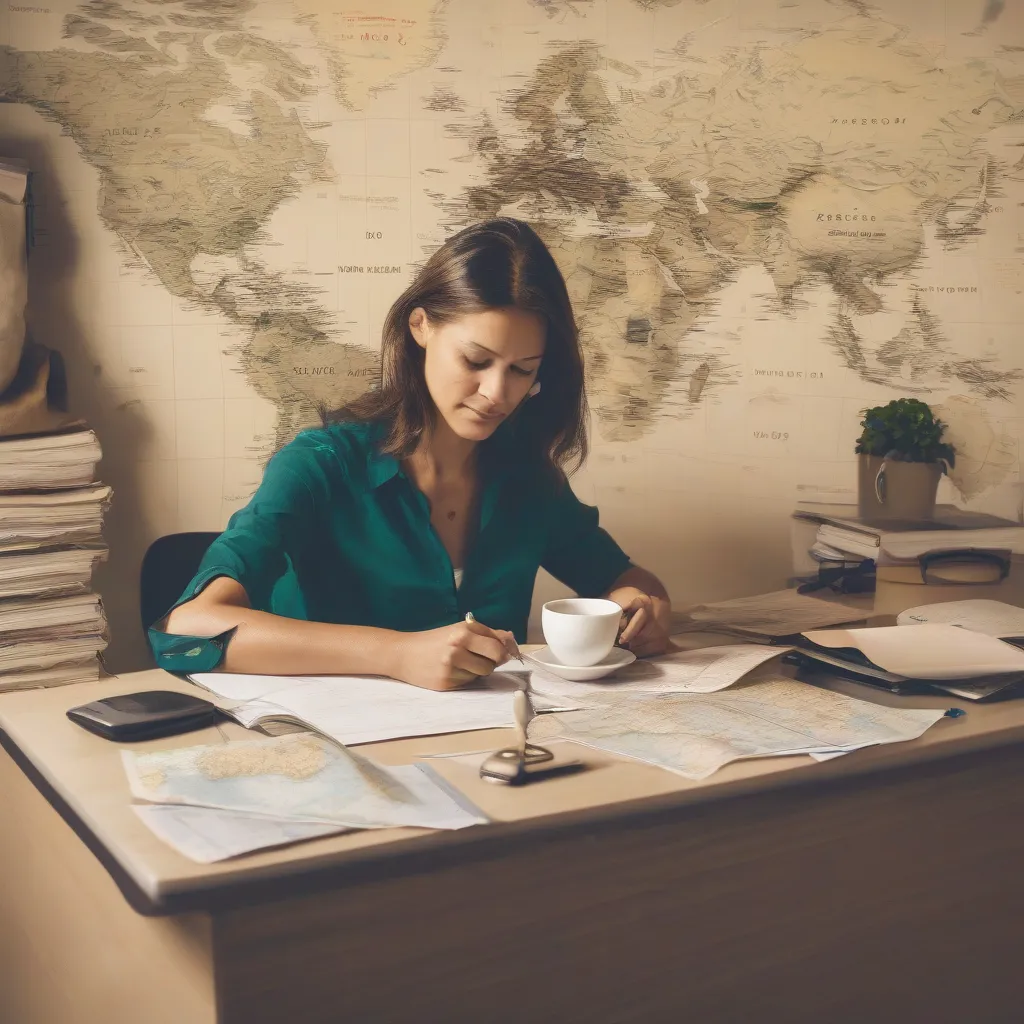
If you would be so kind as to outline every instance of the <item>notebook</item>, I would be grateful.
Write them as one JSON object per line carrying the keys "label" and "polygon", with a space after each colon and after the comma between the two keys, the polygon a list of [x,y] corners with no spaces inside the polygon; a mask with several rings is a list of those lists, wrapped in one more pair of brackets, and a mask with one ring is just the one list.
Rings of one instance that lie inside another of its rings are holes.
{"label": "notebook", "polygon": [[809,630],[798,639],[789,660],[813,667],[825,667],[847,677],[883,686],[895,692],[911,692],[936,689],[973,699],[983,699],[1024,681],[1024,652],[998,639],[945,624],[922,624],[852,629]]}
{"label": "notebook", "polygon": [[819,523],[816,541],[826,547],[867,559],[878,559],[882,553],[892,559],[913,559],[929,551],[956,548],[1004,549],[1024,553],[1024,526],[1009,520],[985,513],[963,510],[947,504],[937,506],[934,519],[927,520],[903,520],[871,521],[858,518],[856,505],[802,502],[793,513],[794,518]]}

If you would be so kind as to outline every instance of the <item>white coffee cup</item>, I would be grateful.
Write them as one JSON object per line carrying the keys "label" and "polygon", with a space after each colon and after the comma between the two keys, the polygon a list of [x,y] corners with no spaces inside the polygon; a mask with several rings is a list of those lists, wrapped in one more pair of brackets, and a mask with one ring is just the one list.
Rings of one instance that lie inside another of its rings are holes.
{"label": "white coffee cup", "polygon": [[570,598],[546,602],[542,608],[542,631],[548,647],[556,659],[566,666],[583,667],[595,665],[607,656],[612,649],[618,636],[622,610],[618,604],[608,599]]}

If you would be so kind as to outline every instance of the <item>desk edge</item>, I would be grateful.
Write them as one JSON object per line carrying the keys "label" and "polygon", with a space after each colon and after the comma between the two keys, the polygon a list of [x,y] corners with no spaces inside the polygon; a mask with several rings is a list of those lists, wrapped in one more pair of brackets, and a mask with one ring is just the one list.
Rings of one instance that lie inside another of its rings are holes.
{"label": "desk edge", "polygon": [[[273,870],[234,880],[215,876],[205,881],[194,879],[147,888],[114,854],[1,726],[0,745],[35,787],[103,866],[130,906],[142,916],[166,916],[188,912],[214,912],[259,902],[271,903],[317,891],[385,880],[398,874],[418,874],[444,866],[468,855],[476,861],[505,855],[526,843],[557,841],[575,835],[598,835],[607,828],[636,828],[661,822],[672,816],[697,812],[710,803],[753,795],[763,789],[763,777],[739,779],[718,786],[673,792],[590,807],[571,812],[509,822],[493,822],[485,828],[421,833],[386,847],[374,846],[353,853],[340,860],[333,854],[322,863],[312,862],[292,874]],[[772,778],[772,791],[795,786],[851,784],[868,775],[910,769],[939,760],[943,762],[1012,745],[1024,738],[1024,726],[970,738],[945,751],[941,759],[909,756],[897,761],[867,761],[852,768],[845,758],[776,773]],[[877,752],[885,747],[873,747],[853,754]]]}

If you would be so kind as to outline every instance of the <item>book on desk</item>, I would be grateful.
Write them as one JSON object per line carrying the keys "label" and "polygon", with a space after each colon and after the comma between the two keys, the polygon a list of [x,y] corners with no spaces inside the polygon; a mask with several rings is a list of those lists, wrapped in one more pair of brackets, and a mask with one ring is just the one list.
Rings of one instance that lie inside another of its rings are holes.
{"label": "book on desk", "polygon": [[908,607],[929,602],[957,600],[963,587],[972,587],[972,597],[1014,601],[1024,596],[1024,582],[1020,569],[1014,570],[1015,556],[1024,555],[1024,525],[991,514],[965,510],[946,504],[937,506],[933,520],[867,520],[858,516],[855,504],[799,502],[792,515],[793,570],[807,592],[825,587],[851,592],[874,592],[874,614],[897,614]]}

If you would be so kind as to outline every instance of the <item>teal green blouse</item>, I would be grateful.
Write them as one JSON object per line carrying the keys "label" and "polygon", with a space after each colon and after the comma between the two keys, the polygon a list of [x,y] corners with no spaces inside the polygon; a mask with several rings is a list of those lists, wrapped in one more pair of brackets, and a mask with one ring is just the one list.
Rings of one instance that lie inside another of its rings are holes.
{"label": "teal green blouse", "polygon": [[[541,566],[581,596],[600,596],[631,565],[628,557],[599,524],[597,509],[578,501],[569,485],[515,460],[514,451],[492,446],[485,464],[477,533],[466,558],[461,586],[456,589],[450,557],[430,523],[428,503],[394,458],[376,450],[381,428],[363,424],[340,424],[304,432],[270,459],[257,492],[209,548],[198,571],[175,605],[191,599],[216,577],[229,576],[243,585],[253,608],[296,619],[381,627],[399,631],[424,631],[462,620],[470,610],[481,624],[510,631],[524,643],[537,569]],[[214,638],[171,635],[151,626],[148,636],[158,665],[171,671],[210,671],[220,662],[231,632]]]}

